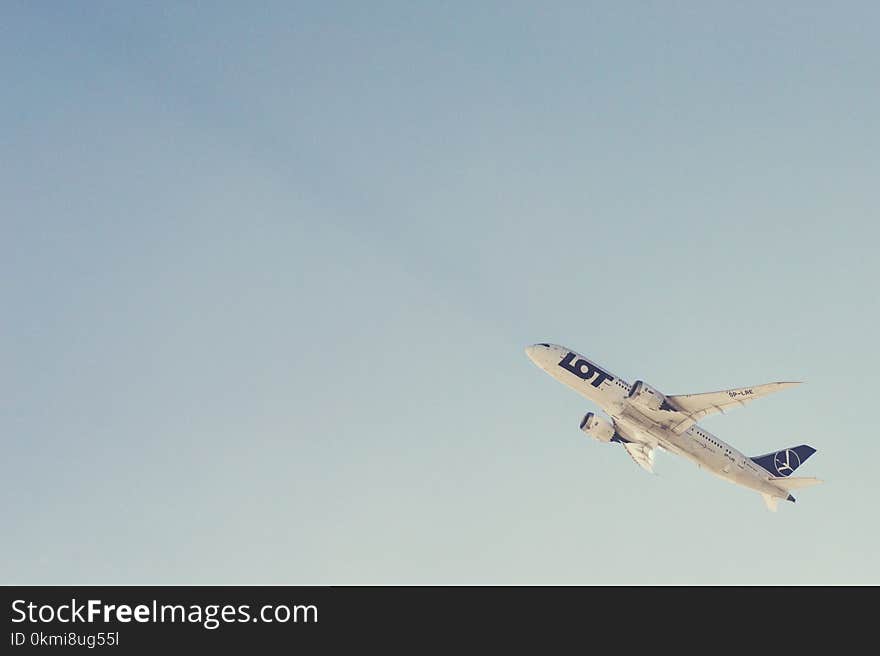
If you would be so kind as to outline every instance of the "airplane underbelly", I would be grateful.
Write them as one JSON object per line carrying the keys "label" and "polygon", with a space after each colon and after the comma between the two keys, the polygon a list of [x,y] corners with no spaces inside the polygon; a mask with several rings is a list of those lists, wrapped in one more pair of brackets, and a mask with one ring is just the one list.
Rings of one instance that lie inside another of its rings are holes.
{"label": "airplane underbelly", "polygon": [[631,439],[659,446],[666,450],[691,460],[697,461],[696,454],[690,449],[690,445],[679,436],[658,426],[645,422],[644,417],[640,415],[634,419],[625,408],[622,414],[614,417],[616,422],[620,425]]}

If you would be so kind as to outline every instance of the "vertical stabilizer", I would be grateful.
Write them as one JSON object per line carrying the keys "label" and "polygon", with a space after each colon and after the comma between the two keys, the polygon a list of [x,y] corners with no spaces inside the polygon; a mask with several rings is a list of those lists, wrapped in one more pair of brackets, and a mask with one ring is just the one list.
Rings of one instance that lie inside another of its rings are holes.
{"label": "vertical stabilizer", "polygon": [[771,453],[751,458],[752,461],[766,470],[774,477],[788,477],[802,464],[812,455],[816,452],[816,449],[808,445],[801,444],[797,446],[784,449]]}

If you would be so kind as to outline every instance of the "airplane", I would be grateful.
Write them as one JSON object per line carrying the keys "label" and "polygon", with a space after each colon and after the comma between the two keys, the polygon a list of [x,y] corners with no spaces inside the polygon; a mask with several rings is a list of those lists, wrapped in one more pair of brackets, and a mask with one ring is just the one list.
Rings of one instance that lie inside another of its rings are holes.
{"label": "airplane", "polygon": [[768,510],[776,512],[779,499],[795,502],[790,490],[804,488],[823,482],[818,478],[790,476],[817,450],[804,444],[750,458],[696,424],[705,417],[799,384],[799,382],[773,382],[756,386],[704,393],[666,396],[641,380],[630,384],[575,351],[555,344],[539,343],[525,348],[526,354],[532,362],[555,379],[573,389],[603,409],[610,416],[611,421],[588,411],[580,421],[580,430],[601,442],[621,444],[634,461],[648,472],[653,474],[655,449],[659,448],[695,462],[698,466],[728,481],[760,493]]}

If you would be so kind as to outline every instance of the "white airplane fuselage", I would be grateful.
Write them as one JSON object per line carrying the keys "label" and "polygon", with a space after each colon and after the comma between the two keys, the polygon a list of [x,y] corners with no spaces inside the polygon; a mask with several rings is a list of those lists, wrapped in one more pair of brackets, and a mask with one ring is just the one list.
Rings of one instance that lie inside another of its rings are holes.
{"label": "white airplane fuselage", "polygon": [[730,482],[778,499],[789,498],[789,492],[772,482],[775,478],[734,447],[695,424],[679,434],[655,414],[630,401],[631,385],[594,362],[572,350],[561,346],[538,344],[527,348],[526,353],[533,362],[551,376],[596,404],[613,420],[616,429],[623,441],[636,442],[663,449],[691,460],[700,467]]}

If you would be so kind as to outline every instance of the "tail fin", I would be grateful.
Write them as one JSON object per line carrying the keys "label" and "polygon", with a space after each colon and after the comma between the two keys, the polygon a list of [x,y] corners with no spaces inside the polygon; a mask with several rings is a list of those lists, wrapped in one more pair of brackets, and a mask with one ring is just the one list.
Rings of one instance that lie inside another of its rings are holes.
{"label": "tail fin", "polygon": [[751,460],[766,470],[775,477],[785,477],[789,476],[817,450],[809,445],[801,445],[784,449],[779,451],[751,458]]}

